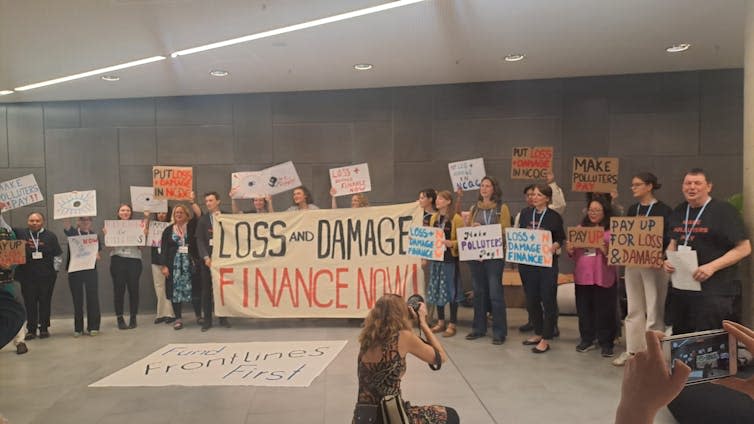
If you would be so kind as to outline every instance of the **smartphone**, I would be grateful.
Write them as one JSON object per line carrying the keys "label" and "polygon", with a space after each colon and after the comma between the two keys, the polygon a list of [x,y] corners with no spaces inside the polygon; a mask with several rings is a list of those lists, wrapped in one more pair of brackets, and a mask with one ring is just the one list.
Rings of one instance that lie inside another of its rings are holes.
{"label": "smartphone", "polygon": [[735,339],[724,330],[710,330],[699,332],[670,336],[662,340],[662,349],[666,360],[672,373],[674,366],[674,360],[678,359],[691,368],[691,372],[685,385],[690,385],[727,377],[737,374],[737,345]]}

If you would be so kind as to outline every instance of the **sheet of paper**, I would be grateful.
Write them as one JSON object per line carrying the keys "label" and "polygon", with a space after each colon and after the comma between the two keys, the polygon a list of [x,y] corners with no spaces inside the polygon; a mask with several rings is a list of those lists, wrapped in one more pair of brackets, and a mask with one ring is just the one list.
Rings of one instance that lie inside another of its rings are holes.
{"label": "sheet of paper", "polygon": [[682,251],[667,251],[668,259],[675,270],[671,275],[671,281],[673,287],[680,290],[701,291],[701,283],[693,278],[693,273],[699,268],[696,251],[690,250],[684,250]]}

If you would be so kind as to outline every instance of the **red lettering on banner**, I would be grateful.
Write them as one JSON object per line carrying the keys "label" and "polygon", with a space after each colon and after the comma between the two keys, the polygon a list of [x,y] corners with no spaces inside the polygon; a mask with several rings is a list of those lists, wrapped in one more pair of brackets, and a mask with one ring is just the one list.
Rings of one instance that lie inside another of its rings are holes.
{"label": "red lettering on banner", "polygon": [[219,268],[220,278],[220,295],[221,305],[225,306],[224,291],[224,285],[232,285],[234,284],[233,280],[226,280],[224,275],[230,273],[232,274],[234,270],[233,268]]}
{"label": "red lettering on banner", "polygon": [[340,297],[341,289],[347,289],[349,286],[349,284],[341,282],[341,274],[348,271],[348,268],[337,268],[336,271],[336,308],[343,309],[347,308],[347,305],[340,303]]}
{"label": "red lettering on banner", "polygon": [[330,278],[331,283],[333,277],[331,271],[326,269],[322,269],[315,274],[312,283],[313,299],[316,306],[322,308],[326,308],[333,304],[333,300],[331,300],[327,303],[322,303],[318,301],[317,294],[317,286],[320,274],[327,274]]}
{"label": "red lettering on banner", "polygon": [[[296,291],[299,294],[302,289],[303,291],[308,303],[308,306],[311,307],[312,303],[312,294],[311,287],[307,285],[304,276],[300,270],[296,269],[295,273]],[[310,267],[309,272],[309,280],[311,280],[312,269]]]}
{"label": "red lettering on banner", "polygon": [[374,279],[370,278],[369,283],[369,288],[367,288],[363,269],[359,268],[357,271],[357,308],[360,309],[361,307],[361,295],[363,292],[366,306],[369,310],[373,308],[376,300],[376,287]]}
{"label": "red lettering on banner", "polygon": [[244,307],[248,307],[249,296],[248,293],[248,268],[244,268],[243,277],[243,303],[242,303]]}

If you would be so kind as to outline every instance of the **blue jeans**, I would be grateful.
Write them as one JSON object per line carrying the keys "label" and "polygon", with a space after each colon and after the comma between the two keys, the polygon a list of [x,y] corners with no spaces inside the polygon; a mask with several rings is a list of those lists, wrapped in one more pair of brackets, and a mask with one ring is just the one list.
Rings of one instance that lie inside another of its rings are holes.
{"label": "blue jeans", "polygon": [[494,338],[504,339],[507,335],[507,321],[502,276],[505,261],[501,259],[491,259],[489,260],[468,262],[472,276],[474,295],[473,301],[474,313],[472,332],[486,335],[487,328],[486,305],[490,303],[493,320],[492,330]]}

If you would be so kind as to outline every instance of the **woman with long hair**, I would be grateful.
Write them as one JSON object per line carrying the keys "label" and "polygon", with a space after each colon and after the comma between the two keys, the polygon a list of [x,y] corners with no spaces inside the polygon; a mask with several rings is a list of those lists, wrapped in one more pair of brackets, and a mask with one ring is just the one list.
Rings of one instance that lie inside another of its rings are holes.
{"label": "woman with long hair", "polygon": [[251,200],[252,209],[248,210],[242,210],[238,204],[238,200],[234,197],[237,190],[237,186],[230,190],[229,195],[231,199],[231,208],[233,214],[246,213],[265,213],[274,212],[272,201],[272,198],[269,194],[263,197],[256,197]]}
{"label": "woman with long hair", "polygon": [[[368,197],[363,193],[358,193],[351,196],[350,207],[352,208],[369,207],[369,202]],[[331,201],[331,208],[336,209],[338,208],[336,196],[336,190],[333,186],[330,191]]]}
{"label": "woman with long hair", "polygon": [[[142,263],[141,246],[119,246],[111,248],[110,257],[110,272],[114,287],[114,304],[118,328],[122,330],[136,328],[137,324],[136,316],[138,312],[139,298],[139,281],[142,270]],[[117,219],[122,220],[132,220],[133,211],[129,203],[120,203],[117,212]],[[130,319],[127,325],[124,318],[125,292],[128,290]],[[146,229],[146,220],[143,221]],[[107,231],[103,229],[104,234]]]}
{"label": "woman with long hair", "polygon": [[[357,402],[353,422],[356,423],[359,416],[366,411],[373,411],[375,415],[381,400],[387,395],[401,395],[401,381],[406,369],[406,357],[409,353],[429,364],[439,365],[447,359],[446,353],[436,336],[432,333],[426,320],[426,307],[421,302],[417,312],[411,312],[418,318],[420,327],[429,340],[427,344],[413,333],[409,315],[409,310],[404,299],[396,294],[386,294],[377,301],[367,317],[359,337],[360,350],[358,356],[358,373],[359,385]],[[406,402],[406,411],[411,423],[438,424],[450,424],[459,422],[458,415],[454,409],[440,405],[412,406]]]}
{"label": "woman with long hair", "polygon": [[183,328],[182,303],[192,303],[198,317],[200,313],[200,298],[195,295],[197,289],[192,282],[196,267],[195,258],[189,250],[190,246],[195,244],[194,240],[196,229],[197,217],[192,215],[187,206],[183,204],[177,204],[173,210],[173,223],[164,230],[161,243],[162,257],[162,273],[165,277],[166,297],[171,300],[175,316],[174,329],[179,330]]}
{"label": "woman with long hair", "polygon": [[292,196],[293,204],[292,206],[288,208],[288,211],[292,211],[313,210],[320,208],[314,204],[313,197],[310,190],[304,186],[299,186],[293,190]]}
{"label": "woman with long hair", "polygon": [[[100,328],[101,316],[98,293],[98,275],[95,263],[95,267],[91,269],[69,272],[68,279],[74,307],[74,337],[78,337],[84,334],[84,299],[86,299],[86,307],[87,323],[86,330],[89,335],[96,336],[99,332]],[[92,230],[93,217],[78,217],[75,228],[68,219],[64,220],[64,232],[67,237],[72,237],[84,235],[96,235],[96,231]],[[69,248],[67,261],[70,265],[71,253]],[[98,236],[98,250],[101,250],[102,245]],[[101,259],[98,251],[97,261]]]}

